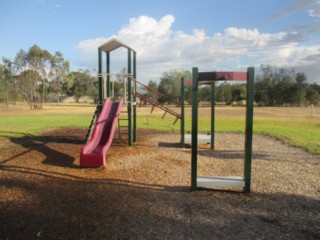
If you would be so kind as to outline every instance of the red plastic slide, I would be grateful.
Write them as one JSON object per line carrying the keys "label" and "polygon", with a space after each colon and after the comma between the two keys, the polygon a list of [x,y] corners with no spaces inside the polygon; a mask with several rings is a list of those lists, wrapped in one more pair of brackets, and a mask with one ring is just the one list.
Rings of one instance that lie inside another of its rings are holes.
{"label": "red plastic slide", "polygon": [[92,137],[88,143],[82,148],[80,158],[80,166],[85,167],[100,167],[106,165],[106,153],[110,146],[112,142],[113,137],[115,130],[116,123],[120,113],[121,108],[123,104],[123,98],[118,102],[112,102],[110,98],[107,98],[104,103],[102,110],[98,118]]}

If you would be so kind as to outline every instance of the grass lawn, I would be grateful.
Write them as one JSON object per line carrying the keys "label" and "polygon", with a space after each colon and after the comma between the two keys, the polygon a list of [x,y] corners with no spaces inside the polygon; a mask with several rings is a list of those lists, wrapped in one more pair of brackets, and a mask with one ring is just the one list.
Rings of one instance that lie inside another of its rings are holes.
{"label": "grass lawn", "polygon": [[[0,137],[4,138],[17,137],[27,135],[36,135],[46,130],[69,126],[84,127],[88,127],[96,106],[90,105],[69,104],[60,106],[48,105],[42,110],[28,110],[25,106],[21,105],[10,107],[0,106]],[[311,110],[308,108],[291,108],[287,107],[279,108],[272,108],[258,107],[254,109],[254,132],[268,135],[279,138],[288,143],[305,148],[309,151],[320,155],[320,108],[315,108],[311,117]],[[216,130],[226,132],[244,132],[245,114],[245,107],[216,107]],[[180,122],[173,126],[174,117],[168,116],[162,119],[163,112],[157,108],[151,115],[149,107],[144,108],[138,108],[138,116],[137,123],[138,128],[143,128],[165,130],[175,132],[179,132]],[[204,132],[210,131],[210,108],[202,108],[199,108],[199,131]],[[187,132],[191,130],[191,108],[187,106],[185,123]],[[180,112],[179,108],[175,108],[176,112]]]}

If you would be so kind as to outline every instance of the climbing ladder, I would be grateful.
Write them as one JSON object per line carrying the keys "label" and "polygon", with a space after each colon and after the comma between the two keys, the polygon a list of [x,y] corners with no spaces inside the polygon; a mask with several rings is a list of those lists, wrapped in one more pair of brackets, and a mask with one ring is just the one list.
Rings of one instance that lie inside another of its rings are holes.
{"label": "climbing ladder", "polygon": [[123,135],[129,136],[127,135],[129,134],[128,127],[128,112],[126,109],[125,111],[121,111],[120,114],[121,117],[118,118],[118,131],[119,139],[120,141],[123,137]]}
{"label": "climbing ladder", "polygon": [[95,128],[97,120],[102,110],[102,106],[103,106],[102,104],[98,104],[94,113],[89,127],[86,135],[85,141],[88,142],[89,142],[91,138]]}

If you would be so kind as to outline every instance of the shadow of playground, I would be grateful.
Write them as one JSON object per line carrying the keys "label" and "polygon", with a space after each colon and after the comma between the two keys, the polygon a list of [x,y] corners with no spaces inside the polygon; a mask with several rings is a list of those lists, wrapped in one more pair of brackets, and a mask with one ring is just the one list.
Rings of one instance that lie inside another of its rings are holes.
{"label": "shadow of playground", "polygon": [[[72,135],[70,136],[67,135],[63,136],[51,135],[53,136],[47,135],[36,136],[30,135],[25,135],[22,137],[14,137],[8,138],[11,142],[27,150],[22,153],[18,154],[19,155],[32,151],[34,151],[45,156],[45,158],[42,162],[43,164],[47,164],[55,166],[73,168],[77,168],[80,167],[74,164],[75,158],[59,150],[65,144],[84,144],[83,138],[79,136],[80,137]],[[0,163],[6,163],[18,156],[15,156],[4,160]]]}
{"label": "shadow of playground", "polygon": [[[30,185],[29,179],[17,178],[6,178],[0,180],[1,187],[13,189],[20,189],[28,196],[33,196],[30,203],[27,198],[17,201],[5,201],[0,206],[0,222],[1,226],[0,235],[6,239],[34,239],[38,233],[43,239],[153,239],[158,238],[169,239],[278,239],[282,237],[290,239],[320,239],[319,206],[319,201],[308,197],[282,193],[252,193],[247,195],[227,192],[214,192],[200,191],[191,193],[184,187],[152,185],[115,179],[86,179],[81,177],[66,179],[59,175],[51,177],[45,181],[36,181],[36,185]],[[20,169],[25,173],[36,174],[29,169]]]}

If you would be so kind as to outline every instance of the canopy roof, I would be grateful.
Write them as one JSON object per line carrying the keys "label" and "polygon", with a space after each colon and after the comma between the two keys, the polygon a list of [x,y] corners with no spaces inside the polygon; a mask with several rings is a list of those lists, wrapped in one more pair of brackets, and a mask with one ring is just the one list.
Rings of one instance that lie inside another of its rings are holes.
{"label": "canopy roof", "polygon": [[98,48],[105,52],[110,52],[118,48],[123,47],[131,50],[135,52],[132,48],[125,44],[121,42],[117,39],[116,38],[112,38],[105,43]]}

